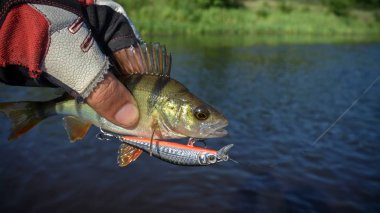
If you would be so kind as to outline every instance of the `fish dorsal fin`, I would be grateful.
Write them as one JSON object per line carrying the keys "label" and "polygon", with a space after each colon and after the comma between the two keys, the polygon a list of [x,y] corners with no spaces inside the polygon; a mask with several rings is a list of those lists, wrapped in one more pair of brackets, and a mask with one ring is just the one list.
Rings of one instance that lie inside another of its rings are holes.
{"label": "fish dorsal fin", "polygon": [[139,74],[140,75],[154,75],[162,77],[170,77],[171,67],[171,54],[167,51],[165,46],[158,43],[142,43],[134,46],[117,51],[114,55],[119,66],[121,70],[121,75]]}
{"label": "fish dorsal fin", "polygon": [[128,165],[139,157],[143,151],[142,150],[131,146],[125,143],[122,143],[119,148],[118,153],[118,157],[117,162],[120,167],[124,167]]}
{"label": "fish dorsal fin", "polygon": [[84,138],[88,131],[91,126],[91,123],[86,121],[80,120],[79,118],[72,116],[68,116],[63,118],[64,127],[67,133],[70,140],[70,142],[75,142]]}
{"label": "fish dorsal fin", "polygon": [[158,44],[160,43],[145,43],[138,45],[139,50],[141,59],[142,59],[142,63],[144,70],[140,70],[143,72],[137,72],[140,73],[154,75],[155,75],[163,77],[170,77],[171,67],[171,54],[167,52],[166,47],[163,45]]}

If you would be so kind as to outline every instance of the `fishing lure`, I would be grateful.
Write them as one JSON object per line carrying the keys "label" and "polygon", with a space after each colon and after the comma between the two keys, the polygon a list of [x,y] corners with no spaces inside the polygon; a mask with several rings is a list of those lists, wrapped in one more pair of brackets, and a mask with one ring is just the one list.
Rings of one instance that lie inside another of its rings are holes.
{"label": "fishing lure", "polygon": [[118,136],[103,132],[98,134],[97,138],[103,140],[108,139],[107,136],[115,137],[121,141],[122,141],[118,151],[118,158],[117,162],[120,167],[124,167],[128,165],[139,157],[143,151],[150,153],[155,157],[162,160],[173,164],[185,166],[204,166],[230,160],[228,153],[233,146],[232,144],[225,146],[218,150],[215,150],[204,148],[194,146],[194,139],[189,139],[189,143],[187,145],[148,138],[141,138],[129,136]]}

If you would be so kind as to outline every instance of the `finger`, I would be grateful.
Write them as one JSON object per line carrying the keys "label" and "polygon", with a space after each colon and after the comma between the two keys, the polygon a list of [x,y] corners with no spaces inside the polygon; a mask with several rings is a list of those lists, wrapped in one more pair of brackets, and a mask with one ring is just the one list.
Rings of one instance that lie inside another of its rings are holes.
{"label": "finger", "polygon": [[126,128],[133,128],[137,123],[139,118],[139,114],[137,105],[132,95],[121,82],[117,80],[115,76],[111,73],[108,73],[103,80],[86,100],[87,103],[97,112],[103,117],[115,124],[120,125]]}

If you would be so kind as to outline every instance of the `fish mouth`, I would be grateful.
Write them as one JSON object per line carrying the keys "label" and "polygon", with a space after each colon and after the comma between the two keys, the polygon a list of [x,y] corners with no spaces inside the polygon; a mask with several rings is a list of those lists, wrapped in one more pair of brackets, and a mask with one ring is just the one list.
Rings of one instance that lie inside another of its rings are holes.
{"label": "fish mouth", "polygon": [[217,138],[226,136],[228,133],[228,131],[224,128],[228,126],[228,122],[226,121],[224,122],[219,122],[215,124],[213,124],[201,129],[201,132],[203,132],[204,138]]}
{"label": "fish mouth", "polygon": [[214,132],[209,135],[209,136],[214,137],[223,137],[227,135],[228,133],[228,131],[226,129],[222,128],[218,129],[217,128]]}

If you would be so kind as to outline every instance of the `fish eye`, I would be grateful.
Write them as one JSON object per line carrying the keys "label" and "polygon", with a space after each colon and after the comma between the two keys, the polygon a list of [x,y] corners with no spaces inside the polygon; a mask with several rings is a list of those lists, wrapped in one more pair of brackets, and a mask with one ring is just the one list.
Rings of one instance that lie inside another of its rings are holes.
{"label": "fish eye", "polygon": [[215,155],[208,155],[207,157],[209,162],[211,163],[215,163],[216,162],[216,158]]}
{"label": "fish eye", "polygon": [[205,120],[209,117],[210,113],[208,109],[204,106],[202,106],[204,105],[200,106],[194,109],[193,113],[195,117],[199,120]]}

